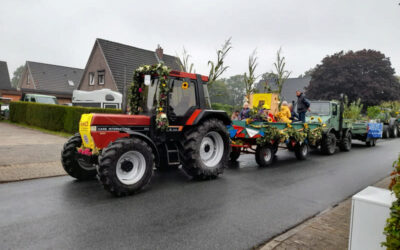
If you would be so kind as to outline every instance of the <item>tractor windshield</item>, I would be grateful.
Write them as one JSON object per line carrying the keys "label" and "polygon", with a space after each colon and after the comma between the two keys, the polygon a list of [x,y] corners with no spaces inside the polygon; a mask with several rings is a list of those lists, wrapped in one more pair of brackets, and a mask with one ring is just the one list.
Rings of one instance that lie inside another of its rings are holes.
{"label": "tractor windshield", "polygon": [[330,103],[328,102],[310,102],[310,112],[307,112],[307,116],[311,116],[315,115],[322,116],[326,116],[330,114]]}
{"label": "tractor windshield", "polygon": [[144,88],[144,95],[143,95],[145,99],[144,102],[146,104],[143,108],[143,113],[147,114],[150,113],[155,110],[156,106],[157,106],[158,94],[158,82],[159,82],[158,78],[153,78],[150,85]]}

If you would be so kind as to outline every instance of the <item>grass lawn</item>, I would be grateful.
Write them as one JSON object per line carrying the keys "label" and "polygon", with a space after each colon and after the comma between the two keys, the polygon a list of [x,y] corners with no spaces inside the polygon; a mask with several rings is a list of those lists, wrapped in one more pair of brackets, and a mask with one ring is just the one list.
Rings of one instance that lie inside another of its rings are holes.
{"label": "grass lawn", "polygon": [[71,137],[73,134],[68,133],[64,132],[61,132],[53,131],[38,127],[25,124],[15,123],[8,120],[0,120],[0,122],[2,122],[15,125],[18,126],[27,128],[37,130],[42,132],[59,136],[67,138]]}

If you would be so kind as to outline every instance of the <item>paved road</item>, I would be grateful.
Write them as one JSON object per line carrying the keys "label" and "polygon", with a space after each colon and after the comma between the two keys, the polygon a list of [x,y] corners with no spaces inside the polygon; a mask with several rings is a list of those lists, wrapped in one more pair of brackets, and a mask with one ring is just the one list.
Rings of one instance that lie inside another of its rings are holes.
{"label": "paved road", "polygon": [[205,182],[193,182],[180,171],[155,174],[150,188],[138,195],[125,198],[114,198],[100,188],[97,182],[78,182],[69,177],[59,177],[4,184],[0,185],[0,249],[190,249],[248,249],[301,222],[307,218],[331,206],[388,175],[393,161],[399,152],[400,139],[380,142],[374,149],[355,145],[350,153],[340,152],[333,156],[325,156],[314,153],[308,160],[301,162],[295,160],[294,156],[285,151],[278,153],[278,161],[270,168],[258,169],[252,156],[242,156],[239,160],[239,164],[228,169],[222,177],[216,180]]}

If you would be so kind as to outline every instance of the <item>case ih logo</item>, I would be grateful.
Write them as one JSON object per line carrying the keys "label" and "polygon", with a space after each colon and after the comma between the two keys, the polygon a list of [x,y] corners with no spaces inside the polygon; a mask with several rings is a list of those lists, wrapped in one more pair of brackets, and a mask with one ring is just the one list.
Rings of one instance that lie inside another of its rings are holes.
{"label": "case ih logo", "polygon": [[88,126],[88,122],[86,120],[85,122],[81,122],[80,125],[81,126]]}

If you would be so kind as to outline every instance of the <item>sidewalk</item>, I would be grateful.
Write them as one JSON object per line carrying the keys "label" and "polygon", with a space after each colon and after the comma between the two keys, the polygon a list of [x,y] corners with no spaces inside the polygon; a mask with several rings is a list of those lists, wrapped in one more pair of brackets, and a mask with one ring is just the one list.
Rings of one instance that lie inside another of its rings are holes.
{"label": "sidewalk", "polygon": [[[349,198],[330,209],[326,210],[314,217],[304,222],[298,226],[274,238],[264,245],[259,248],[259,249],[263,250],[299,249],[344,249],[348,249],[349,231],[350,224],[351,198]],[[384,188],[388,188],[390,181],[390,177],[388,177],[373,185],[374,186]]]}
{"label": "sidewalk", "polygon": [[60,158],[61,150],[67,139],[59,136],[47,134],[42,132],[2,122],[0,122],[0,183],[5,182],[16,181],[28,179],[57,176],[66,174],[61,165]]}

